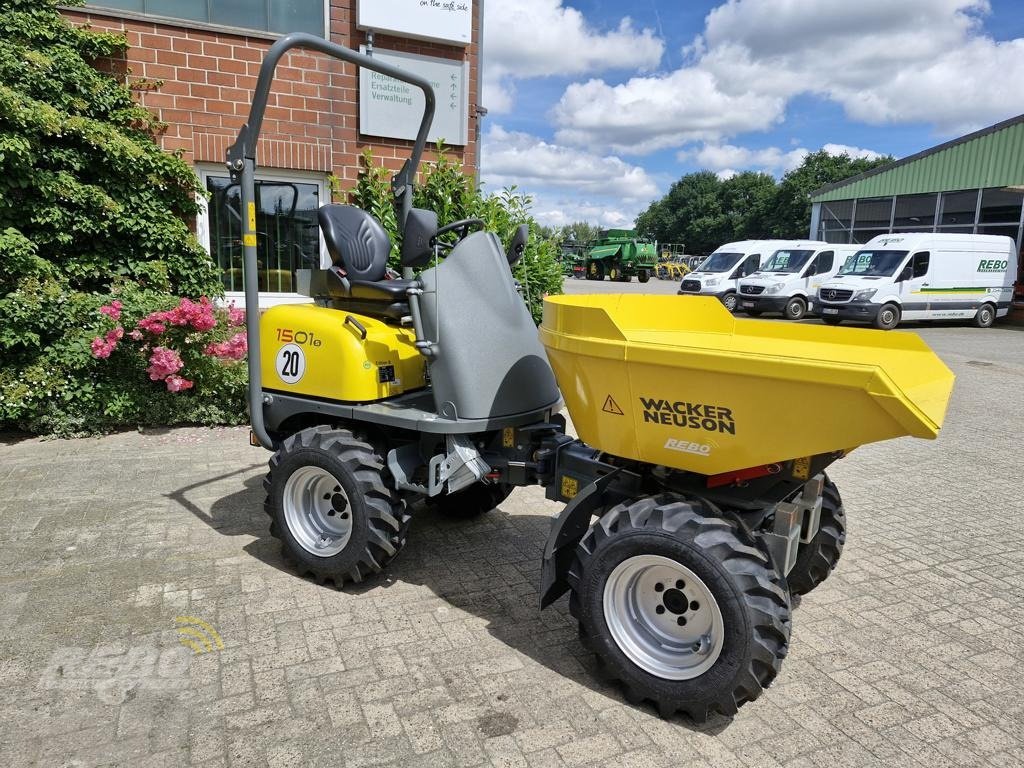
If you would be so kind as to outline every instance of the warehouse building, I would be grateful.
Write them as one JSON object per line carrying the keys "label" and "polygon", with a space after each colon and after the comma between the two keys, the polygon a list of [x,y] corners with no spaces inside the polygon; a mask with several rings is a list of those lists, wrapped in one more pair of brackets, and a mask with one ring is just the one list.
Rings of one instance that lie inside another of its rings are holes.
{"label": "warehouse building", "polygon": [[[937,232],[1005,235],[1014,239],[1019,251],[1024,236],[1024,114],[815,191],[811,194],[812,210],[810,237],[836,243],[864,243],[877,235],[898,232]],[[1024,303],[1021,287],[1024,275],[1019,275],[1015,302]]]}
{"label": "warehouse building", "polygon": [[[346,47],[366,50],[391,64],[416,71],[433,82],[438,99],[431,140],[444,139],[454,157],[472,173],[476,166],[480,114],[479,44],[481,3],[465,0],[429,3],[413,0],[87,0],[84,7],[65,8],[64,14],[75,23],[124,34],[130,47],[124,59],[104,65],[136,89],[137,100],[168,126],[159,139],[164,149],[179,152],[193,166],[210,198],[195,224],[196,234],[219,266],[228,299],[240,299],[242,249],[238,186],[231,183],[225,168],[225,153],[247,116],[260,64],[268,47],[284,33],[303,32],[320,36]],[[277,69],[257,155],[257,234],[260,268],[261,305],[299,300],[295,290],[295,269],[329,261],[317,221],[317,209],[354,186],[362,153],[369,148],[379,164],[396,171],[406,159],[422,110],[422,95],[400,83],[305,50],[289,52]]]}

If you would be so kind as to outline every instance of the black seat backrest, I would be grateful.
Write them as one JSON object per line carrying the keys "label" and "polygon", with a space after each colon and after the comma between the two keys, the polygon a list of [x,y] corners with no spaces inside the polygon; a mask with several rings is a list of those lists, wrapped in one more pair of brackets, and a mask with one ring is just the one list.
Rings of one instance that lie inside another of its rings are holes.
{"label": "black seat backrest", "polygon": [[318,218],[327,248],[335,265],[344,270],[349,280],[375,282],[384,279],[388,256],[391,249],[390,238],[379,222],[369,213],[355,206],[335,204],[328,204],[319,209]]}

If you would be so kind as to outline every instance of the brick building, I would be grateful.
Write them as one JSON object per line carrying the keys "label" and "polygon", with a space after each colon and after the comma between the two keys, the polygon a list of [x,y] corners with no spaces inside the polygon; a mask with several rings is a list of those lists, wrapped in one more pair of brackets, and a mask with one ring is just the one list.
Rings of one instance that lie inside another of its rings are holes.
{"label": "brick building", "polygon": [[[196,171],[211,197],[195,224],[197,234],[221,268],[228,298],[241,297],[241,254],[237,186],[231,185],[224,164],[225,153],[247,116],[263,52],[282,34],[295,31],[312,33],[357,50],[367,43],[367,32],[357,27],[357,0],[88,0],[88,5],[64,11],[73,22],[125,34],[130,47],[124,62],[113,62],[129,83],[141,80],[163,81],[156,90],[138,89],[137,99],[169,125],[160,142],[166,150],[179,150]],[[262,304],[294,300],[294,269],[327,259],[316,221],[316,209],[331,199],[329,176],[337,177],[343,190],[353,186],[362,152],[369,147],[382,165],[397,171],[408,154],[410,141],[361,134],[358,68],[317,54],[299,50],[288,53],[277,70],[258,148],[257,195]],[[470,16],[471,38],[463,45],[373,32],[371,40],[374,53],[403,52],[463,63],[465,93],[458,104],[466,141],[451,150],[473,173],[477,156],[479,88],[478,60],[481,3],[458,3]]]}

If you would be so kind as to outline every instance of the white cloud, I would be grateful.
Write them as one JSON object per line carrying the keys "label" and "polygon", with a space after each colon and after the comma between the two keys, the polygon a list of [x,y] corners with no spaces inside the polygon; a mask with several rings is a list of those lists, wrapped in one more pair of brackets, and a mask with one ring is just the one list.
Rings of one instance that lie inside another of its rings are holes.
{"label": "white cloud", "polygon": [[497,125],[492,125],[485,136],[482,151],[482,165],[485,181],[493,190],[514,182],[527,188],[562,188],[592,195],[600,195],[632,200],[649,200],[658,194],[658,187],[643,168],[627,163],[615,156],[601,156],[582,150],[550,143],[525,133],[508,131]]}
{"label": "white cloud", "polygon": [[850,118],[870,124],[932,123],[944,134],[960,133],[1024,111],[1024,90],[1009,86],[1024,79],[1024,39],[997,41],[984,34],[979,19],[991,11],[987,0],[730,0],[707,14],[704,32],[683,50],[688,63],[673,72],[636,77],[618,86],[598,80],[568,86],[552,114],[559,127],[558,140],[587,146],[643,153],[700,140],[716,143],[738,134],[770,128],[783,118],[788,101],[799,94],[814,94],[840,104]]}
{"label": "white cloud", "polygon": [[665,44],[649,29],[636,30],[629,16],[622,18],[614,29],[607,30],[595,29],[578,10],[563,5],[561,0],[494,0],[486,5],[483,44],[484,58],[484,106],[494,113],[510,112],[514,101],[516,79],[540,77],[581,75],[613,70],[648,71],[658,66]]}
{"label": "white cloud", "polygon": [[492,125],[484,137],[482,148],[482,165],[485,188],[493,192],[514,184],[534,197],[533,215],[542,223],[558,226],[581,220],[597,222],[605,226],[630,226],[638,212],[659,195],[659,186],[644,169],[613,155],[600,155],[576,148],[562,146],[525,133],[506,130],[498,125]]}
{"label": "white cloud", "polygon": [[[752,170],[781,175],[800,166],[810,150],[800,147],[787,151],[777,147],[754,149],[728,144],[710,144],[706,143],[698,148],[680,151],[676,157],[682,162],[691,162],[700,167],[714,171],[724,180],[744,170]],[[876,159],[883,156],[873,150],[840,144],[828,143],[820,148],[830,155],[847,155],[852,158]]]}
{"label": "white cloud", "polygon": [[587,198],[561,197],[543,194],[535,196],[531,213],[539,223],[553,227],[563,227],[579,221],[595,224],[603,228],[633,228],[637,216],[647,205],[621,206],[613,202],[601,203]]}
{"label": "white cloud", "polygon": [[752,91],[724,92],[710,73],[694,68],[683,68],[667,75],[635,78],[614,87],[596,79],[568,86],[552,113],[560,128],[556,134],[559,141],[580,144],[627,154],[643,154],[695,140],[713,140],[725,135],[762,129],[782,119],[785,99]]}
{"label": "white cloud", "polygon": [[854,159],[862,159],[875,160],[884,156],[883,154],[869,149],[841,144],[830,143],[826,143],[822,148],[827,154],[835,156],[846,155]]}

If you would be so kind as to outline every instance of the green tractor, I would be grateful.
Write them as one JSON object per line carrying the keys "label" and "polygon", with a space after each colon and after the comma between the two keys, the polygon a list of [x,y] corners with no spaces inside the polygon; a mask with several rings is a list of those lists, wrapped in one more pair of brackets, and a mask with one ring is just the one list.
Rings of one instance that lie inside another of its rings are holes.
{"label": "green tractor", "polygon": [[587,245],[570,240],[561,242],[560,249],[560,261],[562,268],[563,277],[579,279],[586,275],[586,263]]}
{"label": "green tractor", "polygon": [[586,269],[587,279],[596,280],[603,280],[606,276],[613,281],[629,282],[635,274],[641,283],[646,283],[655,273],[657,262],[657,244],[638,236],[634,230],[611,229],[603,231],[598,239],[591,246],[586,258]]}

